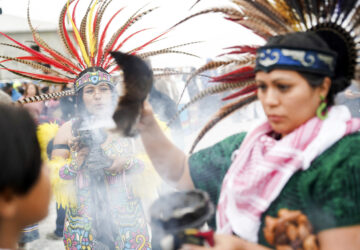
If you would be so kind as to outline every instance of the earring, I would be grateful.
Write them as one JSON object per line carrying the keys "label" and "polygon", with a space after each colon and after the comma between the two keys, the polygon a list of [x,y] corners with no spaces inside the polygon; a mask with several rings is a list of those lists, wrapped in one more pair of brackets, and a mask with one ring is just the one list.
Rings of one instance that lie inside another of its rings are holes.
{"label": "earring", "polygon": [[321,96],[320,95],[321,102],[318,108],[317,107],[316,113],[317,117],[322,120],[326,119],[328,115],[327,102],[325,99],[325,97]]}

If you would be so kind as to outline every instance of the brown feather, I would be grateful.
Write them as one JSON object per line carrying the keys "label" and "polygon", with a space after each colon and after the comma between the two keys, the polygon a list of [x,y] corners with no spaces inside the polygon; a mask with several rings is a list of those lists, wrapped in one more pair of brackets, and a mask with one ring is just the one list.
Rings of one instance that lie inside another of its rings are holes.
{"label": "brown feather", "polygon": [[170,28],[173,28],[197,16],[198,16],[210,13],[222,13],[231,16],[239,18],[242,18],[244,15],[240,12],[237,10],[233,8],[213,8],[205,10],[204,10],[191,15],[185,18],[174,25]]}
{"label": "brown feather", "polygon": [[0,43],[2,45],[11,47],[21,50],[26,51],[26,50],[19,46],[11,44],[5,43]]}
{"label": "brown feather", "polygon": [[226,117],[235,111],[256,100],[257,99],[257,95],[255,94],[251,94],[251,95],[241,98],[236,101],[226,105],[220,109],[210,121],[205,125],[196,138],[190,150],[189,154],[191,154],[194,150],[196,146],[208,131],[212,128],[219,122]]}
{"label": "brown feather", "polygon": [[175,53],[176,54],[181,54],[195,57],[200,58],[200,57],[194,54],[188,53],[186,52],[167,49],[163,49],[161,50],[149,52],[138,54],[136,55],[144,59],[153,56],[163,54]]}
{"label": "brown feather", "polygon": [[0,58],[2,58],[18,62],[24,64],[28,65],[35,69],[44,71],[44,72],[52,74],[59,76],[63,76],[68,78],[71,79],[71,78],[66,75],[59,72],[53,69],[46,67],[41,64],[30,61],[25,60],[12,57],[4,56],[0,56]]}
{"label": "brown feather", "polygon": [[110,40],[105,47],[104,52],[104,54],[101,59],[101,66],[105,58],[104,57],[106,54],[110,52],[110,48],[112,47],[115,42],[116,38],[125,30],[123,29],[127,29],[133,24],[144,16],[156,9],[157,8],[153,8],[138,14],[141,9],[140,9],[133,14],[125,23],[125,24],[116,31],[112,36]]}
{"label": "brown feather", "polygon": [[[51,82],[51,81],[44,80],[40,78],[34,77],[27,75],[17,72],[12,71],[11,73],[12,73],[19,76],[30,79],[35,80],[41,80],[42,83],[58,84],[62,84],[61,85],[64,83]],[[2,64],[0,64],[0,66],[4,68],[4,69],[8,69],[7,67]]]}
{"label": "brown feather", "polygon": [[66,90],[64,91],[56,92],[34,96],[29,97],[16,101],[16,103],[23,104],[38,102],[56,98],[60,98],[66,96],[71,96],[75,95],[75,94],[74,90]]}
{"label": "brown feather", "polygon": [[279,18],[274,18],[274,15],[270,16],[266,15],[262,10],[260,10],[253,5],[253,2],[244,0],[233,0],[233,2],[240,6],[242,6],[245,14],[253,19],[261,19],[270,26],[274,29],[276,29],[284,31],[288,31],[289,27]]}
{"label": "brown feather", "polygon": [[203,72],[213,69],[228,65],[234,63],[238,64],[236,65],[245,64],[247,63],[251,60],[247,59],[243,59],[245,60],[238,60],[220,61],[211,61],[206,64],[198,69],[190,75],[190,76],[187,80],[183,89],[180,95],[179,99],[177,103],[179,104],[185,92],[185,91],[189,84],[192,79],[193,78]]}
{"label": "brown feather", "polygon": [[[61,38],[62,43],[64,46],[68,54],[75,59],[76,59],[75,55],[72,52],[65,38],[64,29],[63,31],[62,25],[65,17],[65,13],[67,9],[67,4],[65,4],[62,9],[60,13],[59,22],[59,24],[58,31]],[[75,0],[70,0],[69,5],[74,1]]]}
{"label": "brown feather", "polygon": [[91,1],[82,20],[81,22],[80,29],[80,36],[82,40],[86,51],[90,58],[90,56],[88,44],[89,40],[88,42],[86,34],[87,25],[87,21],[89,12],[90,12],[91,6],[92,5],[94,0],[91,0]]}
{"label": "brown feather", "polygon": [[[33,27],[30,17],[30,7],[28,3],[27,14],[27,20],[28,24],[33,36],[40,45],[45,48],[52,51],[60,57],[67,59],[62,54],[49,46],[40,36]],[[58,60],[59,63],[66,67],[72,66],[64,62],[66,60]],[[51,55],[49,53],[49,57],[50,56],[57,60],[57,58],[55,58]],[[68,58],[67,60],[69,60]],[[48,73],[50,73],[49,71]]]}

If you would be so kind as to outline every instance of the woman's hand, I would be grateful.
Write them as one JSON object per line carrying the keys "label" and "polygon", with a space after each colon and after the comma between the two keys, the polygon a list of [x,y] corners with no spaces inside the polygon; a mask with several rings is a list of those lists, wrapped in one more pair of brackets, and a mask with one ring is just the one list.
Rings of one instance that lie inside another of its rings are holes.
{"label": "woman's hand", "polygon": [[144,132],[146,131],[153,126],[156,122],[152,108],[148,101],[145,101],[144,103],[143,110],[142,108],[140,119],[137,125],[137,127],[140,132]]}
{"label": "woman's hand", "polygon": [[84,161],[88,155],[89,151],[89,148],[83,145],[81,145],[80,141],[80,137],[71,137],[73,138],[69,139],[68,144],[72,153],[72,156],[75,158],[72,160],[75,160],[77,167],[80,168],[84,162]]}
{"label": "woman's hand", "polygon": [[215,234],[214,236],[215,246],[213,247],[206,247],[191,245],[183,245],[181,249],[182,250],[204,250],[208,249],[219,250],[268,250],[268,248],[266,248],[260,245],[248,242],[236,236],[230,235]]}

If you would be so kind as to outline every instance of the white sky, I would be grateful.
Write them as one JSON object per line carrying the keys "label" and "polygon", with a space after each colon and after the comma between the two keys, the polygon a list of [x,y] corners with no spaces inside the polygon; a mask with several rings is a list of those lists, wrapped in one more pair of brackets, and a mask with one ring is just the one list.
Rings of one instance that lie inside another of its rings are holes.
{"label": "white sky", "polygon": [[[207,41],[198,45],[192,45],[181,50],[199,55],[202,59],[190,59],[185,56],[179,56],[174,63],[181,65],[186,65],[190,62],[192,64],[202,64],[206,58],[213,57],[224,52],[223,48],[236,45],[247,43],[252,40],[253,44],[261,44],[263,41],[239,25],[225,20],[221,14],[212,14],[210,15],[197,17],[179,26],[166,36],[166,40],[159,42],[159,47],[195,41]],[[106,18],[103,20],[108,20],[113,13],[122,7],[126,6],[123,12],[120,13],[113,23],[116,27],[116,21],[121,24],[140,7],[146,4],[150,7],[154,7],[159,6],[159,9],[145,17],[138,23],[139,28],[150,27],[156,27],[158,31],[164,30],[190,14],[214,6],[218,7],[226,6],[227,0],[203,0],[192,10],[188,10],[197,0],[127,0],[113,0],[111,4],[105,13]],[[65,0],[31,0],[30,11],[31,19],[57,23],[60,11],[66,2]],[[0,6],[5,14],[26,17],[27,4],[28,0],[0,0]],[[81,0],[78,9],[78,13],[82,13],[88,5],[91,0]],[[149,31],[152,36],[157,33]],[[137,30],[134,25],[133,31]],[[80,23],[80,19],[76,22]],[[227,6],[231,5],[228,2]]]}

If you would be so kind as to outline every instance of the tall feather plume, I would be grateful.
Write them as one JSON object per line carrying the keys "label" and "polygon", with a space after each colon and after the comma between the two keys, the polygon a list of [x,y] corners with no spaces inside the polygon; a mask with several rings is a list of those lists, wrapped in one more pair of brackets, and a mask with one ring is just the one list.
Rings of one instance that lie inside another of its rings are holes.
{"label": "tall feather plume", "polygon": [[[109,0],[105,0],[101,5],[100,7],[98,16],[96,20],[95,29],[95,39],[96,45],[95,43],[96,53],[97,53],[99,49],[99,39],[100,25],[104,15],[105,11],[109,5],[112,1],[113,0],[107,1]],[[98,66],[97,62],[95,65]],[[99,57],[99,53],[98,56],[96,57]],[[99,58],[98,59],[99,61]]]}
{"label": "tall feather plume", "polygon": [[1,32],[0,33],[0,34],[4,36],[8,39],[12,41],[21,47],[26,51],[35,57],[36,57],[44,63],[47,63],[52,65],[67,72],[74,74],[76,74],[77,73],[70,68],[67,68],[62,65],[62,64],[57,61],[42,54],[24,45],[5,34]]}
{"label": "tall feather plume", "polygon": [[92,63],[92,67],[94,65],[93,61],[95,52],[95,48],[96,44],[95,40],[94,25],[93,27],[94,22],[92,22],[95,9],[97,5],[98,0],[95,0],[95,1],[91,7],[89,12],[89,16],[87,22],[87,27],[89,46],[89,51],[90,59]]}
{"label": "tall feather plume", "polygon": [[215,126],[216,124],[229,115],[235,111],[239,109],[244,107],[246,105],[251,103],[257,99],[256,93],[251,95],[247,96],[240,99],[221,108],[215,115],[204,127],[200,132],[193,143],[193,144],[189,152],[190,155],[192,153],[199,142],[209,130]]}
{"label": "tall feather plume", "polygon": [[74,21],[70,15],[69,4],[69,0],[67,3],[67,10],[66,12],[73,28],[75,36],[77,43],[80,48],[81,53],[83,57],[84,61],[89,68],[90,66],[90,60],[85,46],[78,29],[77,28],[74,22]]}
{"label": "tall feather plume", "polygon": [[142,12],[134,17],[129,19],[126,24],[122,27],[114,34],[109,42],[105,48],[105,58],[108,57],[109,59],[104,65],[105,69],[107,67],[111,58],[109,52],[112,51],[116,43],[122,34],[132,25],[138,21],[143,17],[155,10],[158,8],[153,8]]}
{"label": "tall feather plume", "polygon": [[[26,57],[26,60],[19,58],[10,57],[6,56],[0,56],[0,58],[3,58],[9,60],[14,61],[31,66],[32,68],[43,71],[44,72],[54,74],[58,76],[62,76],[63,77],[68,78],[66,75],[48,67],[43,66],[42,64],[29,61],[30,57]],[[5,61],[1,61],[0,63],[2,63]]]}
{"label": "tall feather plume", "polygon": [[[67,8],[67,4],[65,4],[62,9],[60,13],[59,21],[58,26],[58,31],[61,38],[61,40],[68,54],[79,61],[81,61],[80,60],[79,56],[75,53],[76,51],[70,40],[70,38],[65,35],[66,30],[65,23],[65,19]],[[71,0],[69,4],[73,3],[74,0]]]}
{"label": "tall feather plume", "polygon": [[85,48],[85,50],[89,58],[90,58],[90,53],[89,46],[88,42],[89,42],[87,38],[87,29],[88,17],[91,7],[92,3],[93,5],[94,0],[91,0],[91,1],[84,15],[84,16],[81,21],[80,28],[80,36]]}
{"label": "tall feather plume", "polygon": [[152,9],[145,11],[141,13],[139,12],[144,8],[142,7],[141,7],[127,19],[127,21],[114,33],[105,47],[105,53],[111,50],[111,47],[113,47],[119,37],[137,20],[141,18],[141,16],[145,15],[155,9]]}
{"label": "tall feather plume", "polygon": [[71,67],[78,71],[79,74],[81,70],[81,69],[76,66],[75,64],[65,57],[63,55],[52,48],[45,42],[35,30],[31,22],[30,15],[30,0],[29,0],[27,10],[27,21],[33,36],[33,39],[38,46],[39,46],[52,56],[53,58],[63,65],[63,66],[68,68]]}
{"label": "tall feather plume", "polygon": [[99,66],[100,66],[100,62],[104,59],[103,56],[103,47],[105,39],[106,34],[111,22],[123,9],[122,7],[121,9],[116,12],[111,18],[106,25],[103,32],[102,33],[99,43],[98,50],[97,60],[96,65]]}
{"label": "tall feather plume", "polygon": [[190,76],[187,80],[178,100],[177,104],[179,104],[184,94],[186,89],[190,83],[193,78],[203,72],[213,69],[218,68],[221,66],[229,65],[230,64],[235,62],[234,60],[232,61],[211,61],[206,64],[198,69],[193,73]]}

